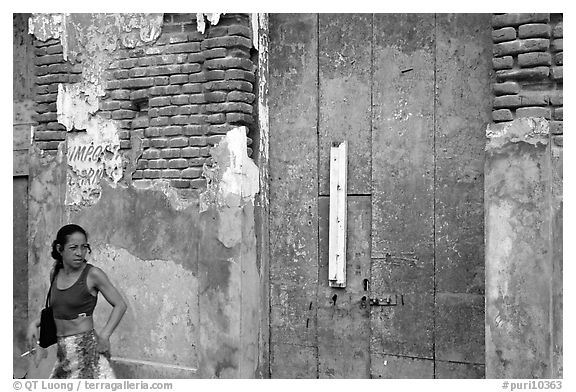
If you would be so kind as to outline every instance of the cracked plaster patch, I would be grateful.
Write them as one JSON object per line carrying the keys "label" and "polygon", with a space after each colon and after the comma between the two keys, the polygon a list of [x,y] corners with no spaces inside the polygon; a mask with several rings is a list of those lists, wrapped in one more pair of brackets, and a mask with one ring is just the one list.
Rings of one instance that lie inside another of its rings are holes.
{"label": "cracked plaster patch", "polygon": [[511,122],[502,124],[488,124],[486,131],[486,136],[488,139],[486,146],[486,151],[500,148],[509,143],[514,143],[523,142],[534,145],[540,144],[547,145],[549,140],[549,122],[543,118],[520,118]]}
{"label": "cracked plaster patch", "polygon": [[217,25],[219,21],[221,15],[224,15],[221,13],[197,13],[196,15],[197,27],[197,31],[203,34],[204,34],[206,25],[205,20],[205,18],[209,21],[211,25]]}

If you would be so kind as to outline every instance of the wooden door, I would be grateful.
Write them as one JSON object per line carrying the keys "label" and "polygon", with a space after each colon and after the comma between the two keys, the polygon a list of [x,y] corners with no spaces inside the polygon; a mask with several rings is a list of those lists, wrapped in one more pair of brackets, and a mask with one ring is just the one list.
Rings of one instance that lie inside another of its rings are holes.
{"label": "wooden door", "polygon": [[[271,299],[270,354],[272,378],[410,378],[483,377],[484,328],[483,289],[483,159],[484,129],[490,117],[491,28],[489,15],[371,14],[287,14],[270,16],[270,272]],[[348,209],[347,288],[332,288],[328,286],[329,154],[333,141],[348,140]],[[395,306],[372,306],[370,300],[389,296],[399,300]]]}

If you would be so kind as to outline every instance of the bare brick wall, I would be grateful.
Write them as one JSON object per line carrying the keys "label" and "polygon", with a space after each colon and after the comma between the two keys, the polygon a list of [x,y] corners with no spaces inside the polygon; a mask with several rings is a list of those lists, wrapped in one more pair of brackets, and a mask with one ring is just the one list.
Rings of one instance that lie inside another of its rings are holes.
{"label": "bare brick wall", "polygon": [[[104,118],[116,120],[119,126],[120,148],[128,153],[134,147],[133,141],[140,138],[142,151],[132,178],[136,182],[145,182],[156,179],[166,179],[176,188],[205,188],[205,180],[202,176],[202,166],[210,161],[210,148],[217,143],[224,134],[235,126],[244,125],[249,129],[255,127],[255,92],[256,66],[251,59],[252,37],[249,16],[245,14],[222,15],[218,25],[212,26],[207,22],[204,34],[197,31],[195,14],[165,14],[161,35],[152,45],[116,51],[114,59],[105,73],[106,94],[100,101],[98,115]],[[64,62],[60,42],[56,40],[41,42],[36,40],[37,56],[37,92],[36,96],[39,126],[34,139],[43,150],[54,150],[65,137],[66,130],[56,121],[56,99],[59,83],[73,83],[81,81],[81,65]]]}
{"label": "bare brick wall", "polygon": [[529,14],[509,13],[507,14],[494,14],[492,19],[493,55],[493,66],[495,73],[493,112],[493,121],[498,122],[506,122],[521,117],[542,117],[550,121],[550,126],[552,134],[563,134],[563,14],[533,13]]}

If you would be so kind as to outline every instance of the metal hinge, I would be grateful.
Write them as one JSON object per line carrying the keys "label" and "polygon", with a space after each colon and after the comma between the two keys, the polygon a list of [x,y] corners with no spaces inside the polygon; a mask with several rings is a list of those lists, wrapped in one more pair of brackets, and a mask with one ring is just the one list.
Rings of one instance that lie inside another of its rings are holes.
{"label": "metal hinge", "polygon": [[402,294],[385,294],[377,298],[372,298],[362,297],[361,302],[361,306],[365,308],[368,304],[371,306],[393,306],[404,305],[403,296]]}

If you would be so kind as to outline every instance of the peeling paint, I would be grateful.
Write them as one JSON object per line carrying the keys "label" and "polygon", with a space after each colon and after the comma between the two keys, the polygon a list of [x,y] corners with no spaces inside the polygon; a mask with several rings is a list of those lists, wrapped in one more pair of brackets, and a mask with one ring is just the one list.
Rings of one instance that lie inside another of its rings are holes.
{"label": "peeling paint", "polygon": [[549,140],[549,125],[548,121],[542,118],[520,118],[508,123],[498,124],[488,124],[486,131],[486,136],[488,140],[485,151],[496,150],[508,143],[524,142],[529,144],[536,145],[540,143],[546,145]]}
{"label": "peeling paint", "polygon": [[35,35],[38,40],[45,41],[51,38],[57,39],[61,37],[63,32],[63,20],[64,14],[34,14],[29,19],[28,28],[29,26],[29,34]]}
{"label": "peeling paint", "polygon": [[197,31],[203,34],[204,34],[206,25],[205,21],[205,17],[206,17],[212,26],[217,25],[219,21],[220,17],[224,13],[196,13],[197,29]]}
{"label": "peeling paint", "polygon": [[169,181],[160,179],[152,182],[149,185],[145,185],[140,183],[135,183],[135,188],[140,189],[148,189],[162,192],[167,198],[172,208],[178,211],[181,211],[186,209],[199,203],[194,198],[190,199],[185,199],[181,198],[177,191],[170,185]]}

